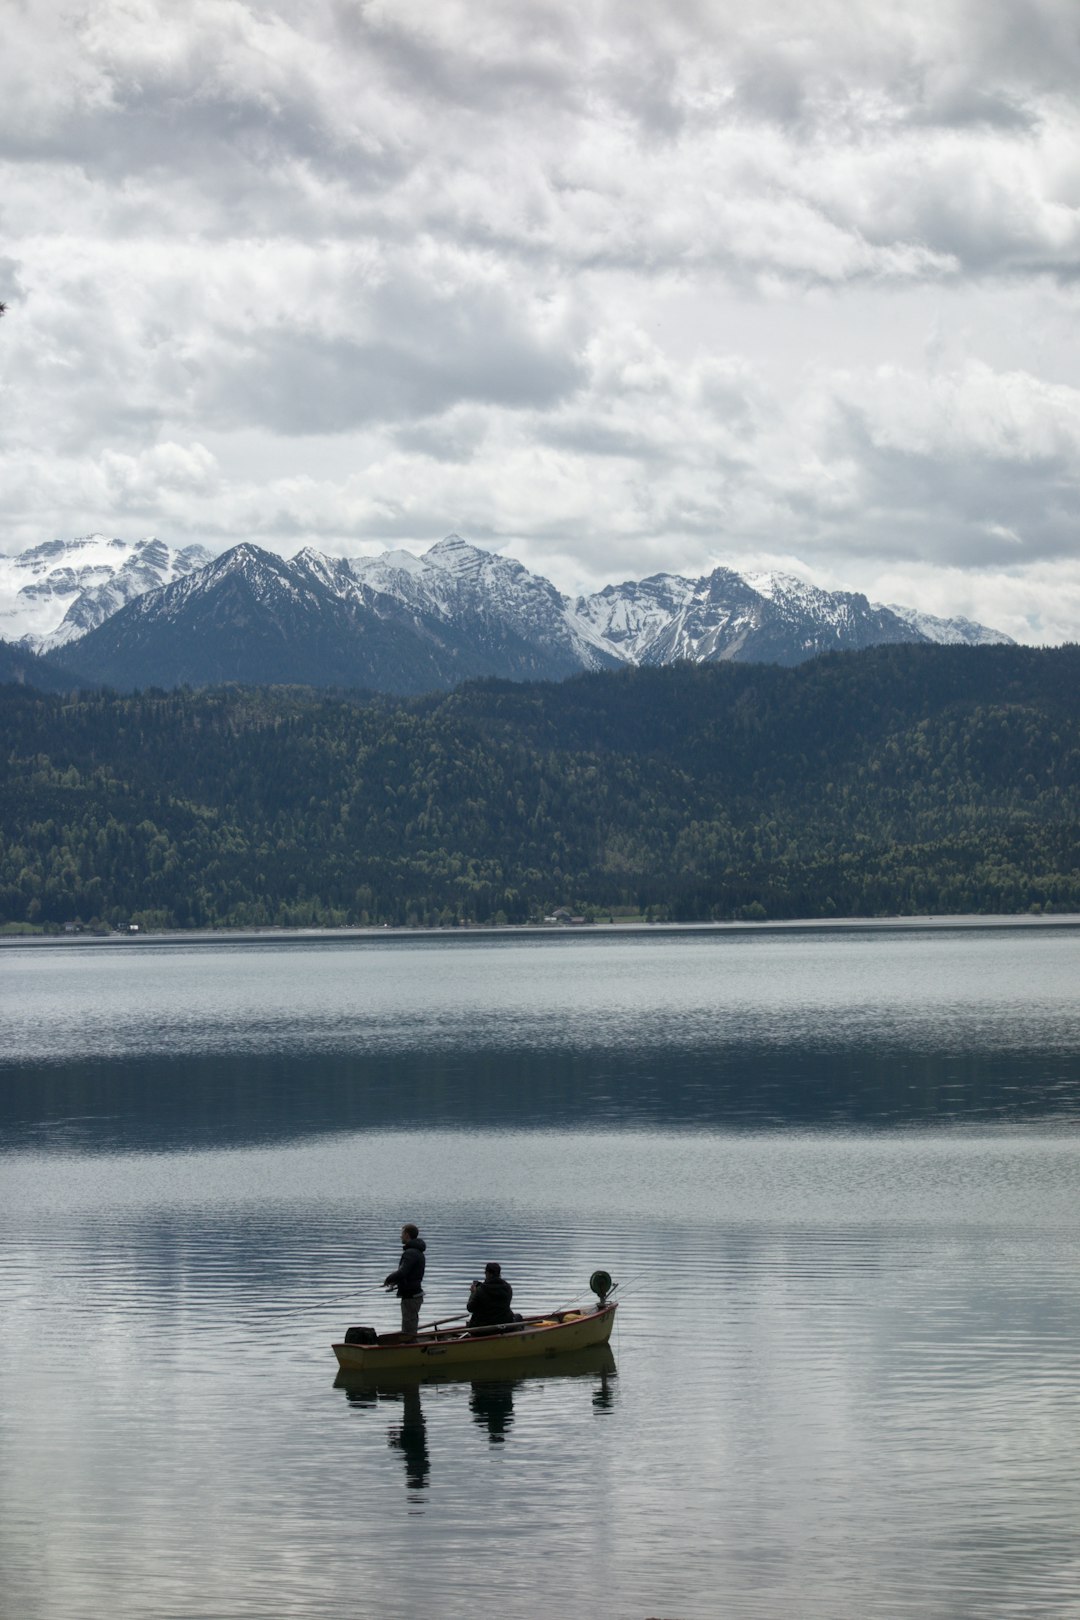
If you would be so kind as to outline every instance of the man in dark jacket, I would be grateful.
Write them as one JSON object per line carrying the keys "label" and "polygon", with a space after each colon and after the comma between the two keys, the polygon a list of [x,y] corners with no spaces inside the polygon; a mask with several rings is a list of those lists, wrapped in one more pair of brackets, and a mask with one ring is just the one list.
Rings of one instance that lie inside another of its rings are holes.
{"label": "man in dark jacket", "polygon": [[516,1319],[511,1309],[512,1287],[501,1275],[501,1268],[498,1262],[488,1262],[485,1267],[484,1281],[473,1280],[468,1301],[468,1308],[471,1313],[467,1324],[469,1329],[510,1323]]}
{"label": "man in dark jacket", "polygon": [[402,1255],[399,1267],[385,1278],[384,1288],[396,1288],[401,1305],[402,1328],[401,1335],[403,1341],[410,1342],[416,1340],[420,1313],[424,1297],[422,1286],[425,1269],[425,1241],[421,1239],[416,1224],[408,1223],[401,1228]]}

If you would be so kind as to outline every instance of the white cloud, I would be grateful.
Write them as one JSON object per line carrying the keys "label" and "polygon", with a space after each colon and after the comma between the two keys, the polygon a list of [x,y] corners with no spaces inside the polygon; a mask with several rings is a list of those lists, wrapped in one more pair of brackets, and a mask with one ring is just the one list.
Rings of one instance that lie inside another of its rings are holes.
{"label": "white cloud", "polygon": [[6,18],[0,69],[0,300],[0,474],[6,549],[58,533],[136,525],[225,543],[256,536],[288,552],[307,539],[338,549],[430,541],[453,526],[510,549],[570,586],[663,567],[694,573],[721,559],[791,558],[834,585],[897,576],[923,588],[931,611],[967,611],[986,581],[991,606],[1000,601],[1033,639],[1080,631],[1071,585],[1080,474],[1080,121],[1074,93],[1080,58],[1073,0],[763,1],[751,8],[666,0],[616,8],[607,0],[497,0],[492,4],[319,0],[93,0],[80,11],[43,0]]}
{"label": "white cloud", "polygon": [[174,496],[215,496],[220,486],[217,463],[211,452],[198,443],[185,446],[170,442],[156,444],[136,457],[108,450],[102,457],[102,471],[109,491],[123,510],[142,509]]}
{"label": "white cloud", "polygon": [[833,397],[842,409],[858,411],[876,445],[945,462],[971,457],[994,462],[1030,464],[1057,461],[1080,466],[1080,389],[1046,383],[1025,373],[999,373],[982,363],[970,362],[958,370],[928,374],[888,366],[860,376],[841,376],[833,381]]}

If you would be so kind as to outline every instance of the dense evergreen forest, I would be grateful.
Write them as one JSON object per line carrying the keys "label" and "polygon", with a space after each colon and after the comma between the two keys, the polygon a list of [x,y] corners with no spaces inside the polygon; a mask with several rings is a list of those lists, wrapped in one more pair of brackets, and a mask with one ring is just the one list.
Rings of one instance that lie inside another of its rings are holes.
{"label": "dense evergreen forest", "polygon": [[579,676],[559,684],[471,683],[449,694],[406,700],[281,688],[49,694],[15,685],[0,688],[4,781],[0,835],[0,922],[9,925],[216,926],[527,921],[562,905],[590,917],[624,907],[664,920],[1080,909],[1080,648],[890,646],[822,657],[793,669],[759,665],[688,665]]}

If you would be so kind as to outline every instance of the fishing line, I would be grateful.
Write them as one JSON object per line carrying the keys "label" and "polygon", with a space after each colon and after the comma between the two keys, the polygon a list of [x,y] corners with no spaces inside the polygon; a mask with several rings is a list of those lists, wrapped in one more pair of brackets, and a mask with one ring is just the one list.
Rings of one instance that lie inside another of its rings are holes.
{"label": "fishing line", "polygon": [[644,1270],[632,1275],[625,1281],[615,1283],[611,1291],[619,1290],[620,1294],[624,1294],[629,1291],[637,1291],[637,1285],[644,1279],[649,1277],[650,1273]]}

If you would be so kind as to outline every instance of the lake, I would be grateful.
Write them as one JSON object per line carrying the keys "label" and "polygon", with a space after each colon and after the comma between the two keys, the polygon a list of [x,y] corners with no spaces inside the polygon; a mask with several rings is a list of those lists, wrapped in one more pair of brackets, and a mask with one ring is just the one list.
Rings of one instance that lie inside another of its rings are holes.
{"label": "lake", "polygon": [[[3,945],[0,953],[0,1607],[15,1620],[304,1616],[719,1617],[1076,1616],[1080,1611],[1080,925],[699,930]],[[429,1242],[424,1320],[458,1312],[485,1259],[500,1260],[522,1311],[578,1302],[598,1266],[621,1282],[611,1355],[529,1378],[370,1389],[338,1381],[330,1345],[351,1322],[394,1327],[397,1304],[380,1289],[410,1219]]]}

